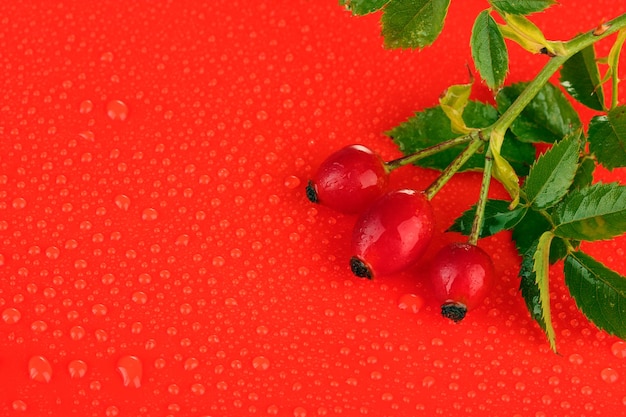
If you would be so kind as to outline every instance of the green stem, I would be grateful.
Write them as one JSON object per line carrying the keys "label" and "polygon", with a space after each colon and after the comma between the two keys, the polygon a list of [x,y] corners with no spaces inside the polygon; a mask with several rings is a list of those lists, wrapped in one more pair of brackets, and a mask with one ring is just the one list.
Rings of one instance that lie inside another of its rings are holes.
{"label": "green stem", "polygon": [[562,54],[551,58],[541,71],[537,75],[498,120],[490,128],[484,129],[487,131],[491,130],[495,135],[503,135],[512,123],[560,67],[565,62],[574,55],[585,48],[613,34],[626,26],[626,13],[605,23],[607,28],[601,35],[595,35],[593,31],[586,32],[562,44],[558,51]]}
{"label": "green stem", "polygon": [[431,200],[437,193],[479,148],[485,144],[479,134],[471,136],[471,140],[468,146],[444,169],[440,175],[425,191],[426,199]]}
{"label": "green stem", "polygon": [[488,195],[491,179],[491,174],[493,163],[493,159],[491,149],[488,148],[485,156],[485,160],[483,174],[479,199],[476,206],[476,211],[472,226],[471,232],[468,241],[471,245],[476,245],[480,236],[484,221],[484,218],[486,203],[488,199]]}
{"label": "green stem", "polygon": [[461,144],[467,143],[472,140],[471,136],[467,135],[442,142],[427,148],[422,149],[416,152],[385,163],[385,166],[388,172],[392,171],[400,167],[410,164],[427,157]]}
{"label": "green stem", "polygon": [[611,109],[614,109],[619,103],[618,94],[618,88],[620,80],[619,77],[619,61],[622,48],[623,44],[626,39],[626,32],[623,28],[619,33],[616,41],[611,50],[612,53],[615,47],[615,55],[613,58],[609,53],[609,58],[613,61],[608,63],[611,65],[612,77],[612,98]]}

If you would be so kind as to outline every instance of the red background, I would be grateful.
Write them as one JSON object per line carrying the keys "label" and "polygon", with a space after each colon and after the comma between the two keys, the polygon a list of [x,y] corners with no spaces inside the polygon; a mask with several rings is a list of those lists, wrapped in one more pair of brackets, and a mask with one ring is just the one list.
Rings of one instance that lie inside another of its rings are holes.
{"label": "red background", "polygon": [[[519,259],[507,233],[480,242],[496,260],[499,282],[484,304],[458,325],[441,319],[420,276],[420,268],[369,283],[352,277],[346,262],[353,219],[307,202],[302,188],[318,164],[333,150],[354,142],[363,143],[390,159],[400,155],[383,133],[417,111],[434,104],[447,85],[467,82],[470,31],[475,15],[487,6],[486,1],[452,1],[444,32],[435,45],[420,52],[383,50],[378,15],[355,18],[332,1],[226,1],[201,2],[29,2],[4,1],[0,7],[0,108],[0,415],[160,416],[285,416],[362,415],[385,416],[443,415],[572,416],[618,415],[626,410],[626,344],[588,324],[568,296],[558,267],[551,274],[552,304],[559,354],[552,354],[539,327],[530,319],[518,290]],[[565,1],[533,19],[551,39],[566,39],[622,12],[615,1]],[[480,174],[470,173],[456,176],[434,200],[439,233],[476,200]],[[510,82],[531,79],[548,58],[529,55],[512,43]],[[586,250],[625,275],[622,239],[585,246]],[[392,174],[393,186],[424,188],[436,177],[436,173],[411,167]],[[625,181],[625,171],[600,172],[597,179]],[[490,101],[490,92],[478,86],[474,98]],[[434,249],[459,236],[438,236]],[[501,187],[494,184],[491,195],[504,197]],[[599,54],[606,55],[609,45],[602,43]],[[583,109],[585,122],[594,114]]]}

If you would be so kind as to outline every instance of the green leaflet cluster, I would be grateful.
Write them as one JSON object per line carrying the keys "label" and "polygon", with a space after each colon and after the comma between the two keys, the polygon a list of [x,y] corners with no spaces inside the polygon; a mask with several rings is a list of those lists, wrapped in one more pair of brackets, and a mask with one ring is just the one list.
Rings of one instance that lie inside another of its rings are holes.
{"label": "green leaflet cluster", "polygon": [[[553,350],[556,344],[550,309],[549,268],[559,261],[563,266],[566,286],[581,312],[599,328],[626,340],[626,278],[592,258],[581,249],[581,243],[611,239],[626,233],[626,185],[594,182],[594,170],[600,165],[608,169],[626,167],[626,107],[618,104],[618,70],[619,56],[626,38],[626,14],[566,42],[549,41],[527,16],[544,10],[554,4],[555,0],[488,0],[489,6],[475,18],[470,45],[474,64],[481,78],[495,94],[496,106],[470,100],[472,83],[450,86],[440,98],[439,105],[417,112],[405,122],[387,132],[406,156],[456,138],[477,136],[489,143],[469,158],[459,170],[483,170],[483,189],[478,203],[461,215],[449,229],[474,238],[484,238],[503,231],[510,231],[522,260],[519,273],[521,293],[531,316],[544,331]],[[450,0],[339,0],[340,4],[357,16],[382,10],[382,33],[386,48],[422,48],[433,43],[442,30]],[[506,39],[513,41],[529,52],[554,57],[532,82],[504,86],[509,64]],[[415,161],[415,165],[445,171],[465,147],[466,142],[460,141],[458,145]],[[503,182],[513,201],[486,198],[492,164],[495,178]],[[608,56],[597,58],[593,44],[608,31],[618,33]],[[585,132],[579,117],[566,93],[573,99],[598,112]],[[550,84],[547,79],[560,69],[560,85]],[[535,148],[539,144],[548,149],[537,158]]]}

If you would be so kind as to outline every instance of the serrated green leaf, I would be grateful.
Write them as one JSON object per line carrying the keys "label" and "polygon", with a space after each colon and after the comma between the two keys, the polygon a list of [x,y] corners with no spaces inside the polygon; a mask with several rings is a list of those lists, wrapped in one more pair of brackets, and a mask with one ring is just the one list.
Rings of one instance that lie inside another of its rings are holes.
{"label": "serrated green leaf", "polygon": [[626,338],[626,277],[620,275],[583,252],[577,251],[572,253],[566,258],[564,266],[565,283],[575,301],[577,306],[585,316],[599,328],[621,338]]}
{"label": "serrated green leaf", "polygon": [[573,98],[590,108],[600,111],[604,110],[604,96],[594,49],[593,45],[591,45],[577,53],[565,62],[560,72],[560,83]]}
{"label": "serrated green leaf", "polygon": [[490,15],[487,9],[478,15],[473,25],[470,43],[472,55],[475,65],[482,78],[490,89],[498,91],[502,86],[508,71],[508,51],[501,32],[496,22]]}
{"label": "serrated green leaf", "polygon": [[385,6],[382,18],[382,32],[384,39],[384,43],[387,48],[423,48],[432,44],[442,31],[450,0],[392,0]]}
{"label": "serrated green leaf", "polygon": [[581,161],[579,161],[579,167],[576,173],[574,180],[572,184],[572,189],[579,189],[590,186],[592,183],[594,178],[593,175],[596,165],[595,161],[589,157],[583,157]]}
{"label": "serrated green leaf", "polygon": [[[406,155],[460,136],[451,130],[451,122],[439,105],[417,112],[412,118],[385,133],[391,137],[405,155]],[[502,152],[511,162],[516,170],[523,173],[528,172],[528,168],[534,159],[535,151],[532,145],[515,140],[512,136],[508,135],[503,142]],[[466,125],[471,128],[482,128],[490,126],[497,120],[498,114],[493,106],[470,100],[463,111],[463,119]],[[464,145],[460,145],[431,156],[417,161],[416,165],[427,168],[442,170],[464,149]],[[470,158],[462,168],[462,170],[472,170],[481,169],[484,165],[484,156],[479,153]]]}
{"label": "serrated green leaf", "polygon": [[529,251],[532,246],[539,238],[543,233],[552,229],[552,226],[548,220],[540,213],[534,210],[529,209],[521,220],[517,223],[513,229],[512,237],[515,243],[517,249],[520,256],[524,256],[525,253]]}
{"label": "serrated green leaf", "polygon": [[[510,129],[520,141],[532,143],[542,142],[553,143],[580,129],[582,125],[577,113],[563,93],[554,85],[547,83],[539,92],[511,125]],[[501,114],[505,112],[526,87],[528,83],[517,83],[502,89],[496,97],[498,110]]]}
{"label": "serrated green leaf", "polygon": [[465,124],[462,116],[469,99],[471,93],[472,83],[465,84],[453,85],[447,88],[439,100],[440,106],[451,122],[451,128],[453,132],[460,134],[467,134],[471,131]]}
{"label": "serrated green leaf", "polygon": [[350,11],[355,15],[363,15],[371,13],[379,10],[383,8],[385,4],[391,0],[339,0],[339,4],[343,6]]}
{"label": "serrated green leaf", "polygon": [[552,232],[545,232],[540,237],[537,245],[537,249],[533,257],[533,269],[537,286],[539,290],[539,296],[541,301],[542,313],[542,317],[545,324],[545,332],[551,347],[553,351],[556,351],[556,337],[552,323],[550,303],[549,280],[549,258],[551,241],[554,236]]}
{"label": "serrated green leaf", "polygon": [[606,116],[597,116],[591,119],[588,135],[589,135],[590,150],[596,157],[603,166],[609,169],[626,166],[626,106],[617,106],[610,111]]}
{"label": "serrated green leaf", "polygon": [[529,14],[542,11],[557,3],[555,0],[489,0],[489,3],[497,10],[505,13],[526,15]]}
{"label": "serrated green leaf", "polygon": [[521,267],[519,272],[520,282],[520,289],[521,293],[532,319],[536,321],[544,332],[546,332],[547,326],[544,317],[543,310],[539,288],[536,281],[536,274],[534,271],[534,261],[533,257],[537,250],[538,238],[532,242],[532,243],[522,255]]}
{"label": "serrated green leaf", "polygon": [[532,53],[540,53],[544,51],[554,56],[555,52],[551,43],[547,41],[541,30],[535,25],[529,19],[522,15],[504,13],[503,15],[506,25],[499,26],[503,35],[504,36],[514,41],[524,48]]}
{"label": "serrated green leaf", "polygon": [[557,143],[550,149],[540,156],[531,168],[523,188],[527,199],[530,204],[537,209],[544,209],[552,206],[562,199],[568,191],[574,180],[578,167],[580,144],[580,131],[575,134],[571,135]]}
{"label": "serrated green leaf", "polygon": [[622,186],[616,183],[606,184],[599,183],[582,189],[571,191],[565,199],[554,208],[552,215],[556,235],[568,239],[590,241],[610,239],[626,232],[626,186]]}
{"label": "serrated green leaf", "polygon": [[[519,206],[512,210],[509,209],[509,201],[503,200],[489,199],[486,203],[482,229],[479,237],[482,238],[490,236],[502,231],[512,229],[524,216],[528,207]],[[458,232],[464,235],[470,235],[476,211],[476,204],[473,207],[463,213],[460,217],[456,219],[452,226],[448,229],[449,231]]]}
{"label": "serrated green leaf", "polygon": [[[543,233],[552,229],[552,224],[539,212],[529,208],[522,219],[514,226],[512,236],[518,252],[522,258],[538,240]],[[564,241],[556,236],[552,241],[550,249],[550,263],[553,264],[562,259],[567,255],[567,248]],[[569,241],[573,246],[577,246],[577,242]]]}

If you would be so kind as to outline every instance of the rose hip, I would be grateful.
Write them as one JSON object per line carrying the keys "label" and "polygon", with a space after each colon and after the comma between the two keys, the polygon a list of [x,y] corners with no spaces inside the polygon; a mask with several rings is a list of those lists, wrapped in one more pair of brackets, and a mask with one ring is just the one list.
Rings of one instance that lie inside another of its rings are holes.
{"label": "rose hip", "polygon": [[350,145],[339,150],[332,154],[322,163],[314,176],[309,182],[306,188],[307,196],[310,201],[324,205],[337,211],[349,214],[362,211],[373,201],[384,193],[387,188],[389,174],[384,162],[378,155],[363,145]]}
{"label": "rose hip", "polygon": [[360,215],[354,228],[351,247],[353,255],[350,262],[353,273],[358,276],[371,279],[376,276],[388,275],[405,269],[415,263],[424,252],[432,239],[434,227],[434,216],[430,203],[422,192],[406,189],[389,192],[373,203],[369,208]]}
{"label": "rose hip", "polygon": [[493,285],[494,277],[494,266],[489,255],[477,246],[466,243],[454,243],[444,247],[434,256],[427,270],[427,275],[431,283],[435,296],[442,304],[441,309],[442,315],[456,322],[461,321],[469,310],[476,308],[483,300]]}

